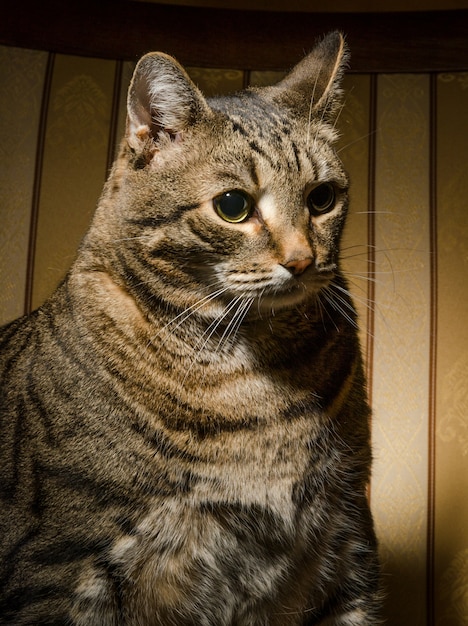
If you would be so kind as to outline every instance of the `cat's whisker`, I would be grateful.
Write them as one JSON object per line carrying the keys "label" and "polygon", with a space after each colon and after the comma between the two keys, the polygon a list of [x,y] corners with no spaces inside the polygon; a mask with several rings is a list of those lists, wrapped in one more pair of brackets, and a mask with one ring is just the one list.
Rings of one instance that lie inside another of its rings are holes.
{"label": "cat's whisker", "polygon": [[324,310],[324,306],[321,299],[320,295],[320,291],[316,294],[315,301],[316,311],[318,311],[322,323],[322,327],[325,328]]}
{"label": "cat's whisker", "polygon": [[[346,320],[352,324],[356,328],[358,328],[357,321],[356,323],[357,312],[354,306],[345,298],[334,292],[332,297],[336,306],[338,311],[344,316]],[[344,291],[345,294],[349,295],[348,291]]]}
{"label": "cat's whisker", "polygon": [[[254,299],[255,298],[251,297],[241,304],[234,314],[232,318],[227,325],[213,353],[219,352],[222,344],[229,339],[234,338]],[[243,296],[239,296],[234,298],[222,314],[211,323],[200,339],[206,338],[203,344],[199,349],[197,353],[197,357],[193,360],[181,383],[183,385],[189,372],[197,360],[203,349],[209,340],[216,331],[222,321],[238,303],[242,300]],[[196,350],[200,340],[193,349]],[[205,335],[209,333],[207,338]]]}
{"label": "cat's whisker", "polygon": [[[353,293],[352,295],[353,299],[358,301],[364,304],[369,302],[368,290],[368,286],[367,284],[369,281],[365,279],[359,279],[354,281],[352,277],[348,277],[348,279],[353,288]],[[358,290],[364,294],[364,296],[360,296],[356,294],[354,290]]]}
{"label": "cat's whisker", "polygon": [[347,103],[347,99],[345,98],[344,98],[338,109],[332,128],[335,129],[336,129],[339,119]]}
{"label": "cat's whisker", "polygon": [[378,132],[377,130],[374,130],[361,136],[353,140],[342,146],[337,150],[337,154],[339,154],[350,147],[360,142],[370,138]]}
{"label": "cat's whisker", "polygon": [[[242,296],[237,296],[231,300],[231,301],[224,309],[222,313],[213,320],[208,326],[205,331],[201,336],[196,343],[192,348],[195,351],[199,353],[207,344],[210,339],[216,331],[222,322],[229,314],[232,310],[242,298]],[[201,343],[201,348],[198,347]]]}
{"label": "cat's whisker", "polygon": [[[352,296],[354,301],[358,302],[366,308],[370,310],[374,310],[374,303],[368,299],[366,290],[358,284],[352,284],[358,288],[360,287],[362,292],[366,293],[366,296],[360,296],[354,293]],[[349,290],[345,289],[338,285],[333,285],[333,287],[343,292],[347,296],[351,297],[351,294]],[[355,313],[356,312],[353,306],[352,309]]]}
{"label": "cat's whisker", "polygon": [[[360,283],[376,285],[384,286],[384,281],[375,275],[380,273],[378,272],[368,272],[370,273],[362,272],[347,272],[346,275],[347,279],[353,282],[354,285],[359,286]],[[363,291],[366,290],[363,286],[360,287]]]}
{"label": "cat's whisker", "polygon": [[229,322],[222,336],[221,337],[215,352],[218,352],[221,347],[223,343],[226,343],[226,341],[234,339],[254,300],[255,300],[254,296],[246,299],[242,302],[232,318]]}
{"label": "cat's whisker", "polygon": [[307,127],[306,147],[309,148],[310,140],[310,133],[312,117],[315,95],[316,90],[320,73],[319,70],[316,77],[314,82],[310,99],[309,108]]}
{"label": "cat's whisker", "polygon": [[175,323],[178,319],[179,321],[173,329],[177,328],[187,320],[188,318],[201,309],[207,304],[213,300],[214,300],[227,291],[230,287],[226,286],[208,294],[197,302],[184,310],[164,325],[157,334],[156,337],[163,331],[168,327]]}
{"label": "cat's whisker", "polygon": [[344,256],[341,257],[341,260],[347,262],[352,262],[356,261],[362,264],[364,263],[372,265],[378,265],[378,260],[374,259],[367,258],[368,252],[357,253]]}
{"label": "cat's whisker", "polygon": [[243,298],[243,296],[235,296],[225,308],[223,312],[209,324],[205,331],[191,349],[196,353],[190,365],[185,372],[184,377],[181,382],[182,386],[185,382],[188,375],[199,358],[207,344],[222,322]]}
{"label": "cat's whisker", "polygon": [[264,287],[261,292],[257,298],[257,312],[259,316],[260,319],[262,319],[262,314],[260,306],[261,304],[261,300],[263,297],[266,290],[266,287]]}
{"label": "cat's whisker", "polygon": [[[383,311],[381,306],[376,301],[370,300],[366,297],[362,297],[353,292],[353,300],[357,302],[363,306],[366,310],[373,314],[378,314],[379,318],[386,327],[390,328],[388,324],[387,318]],[[369,328],[365,328],[366,335],[374,339],[375,339],[375,335]],[[361,286],[353,281],[352,280],[352,285],[357,288]],[[348,294],[351,292],[335,285],[334,286],[341,289]],[[361,291],[365,291],[362,287]]]}
{"label": "cat's whisker", "polygon": [[[351,315],[351,313],[356,316],[356,312],[353,306],[349,302],[331,289],[332,285],[330,285],[323,289],[322,292],[325,298],[330,305],[333,309],[341,314],[345,320],[349,322],[353,327],[357,328],[357,324],[355,320]],[[346,310],[347,308],[349,312]]]}
{"label": "cat's whisker", "polygon": [[[332,301],[329,295],[327,294],[325,289],[322,289],[321,294],[323,297],[325,301],[325,303],[322,303],[323,309],[327,316],[331,321],[337,331],[339,331],[339,329],[337,324],[334,318],[330,313],[327,308],[326,303],[331,304],[332,304]],[[325,328],[325,320],[322,318],[323,320],[324,326]]]}
{"label": "cat's whisker", "polygon": [[218,353],[226,339],[229,338],[231,329],[237,318],[239,311],[243,304],[241,296],[239,296],[233,300],[223,316],[217,321],[215,331],[219,326],[223,319],[234,309],[235,310],[231,318],[226,325],[222,334],[218,341],[218,343],[214,350],[214,353]]}
{"label": "cat's whisker", "polygon": [[[218,352],[224,339],[234,338],[254,299],[255,298],[251,297],[244,301],[235,312],[232,318],[229,322],[214,351],[214,354]],[[212,322],[200,339],[201,341],[205,337],[203,344],[198,350],[196,358],[192,362],[187,371],[181,383],[182,387],[188,375],[206,345],[224,319],[241,300],[242,302],[243,296],[238,296],[232,300],[221,315]],[[195,349],[198,347],[199,341],[194,348]]]}
{"label": "cat's whisker", "polygon": [[[217,290],[206,295],[197,302],[184,310],[162,326],[148,341],[144,349],[148,350],[162,334],[165,331],[178,320],[177,324],[171,329],[173,331],[177,329],[194,314],[213,300],[214,300],[228,290],[227,286],[217,289]],[[156,352],[157,353],[166,345],[170,338],[169,334],[165,339],[161,341]]]}
{"label": "cat's whisker", "polygon": [[366,243],[359,243],[349,246],[344,246],[341,248],[341,252],[342,252],[349,249],[360,248],[364,248],[367,250],[377,250],[377,246],[376,244]]}
{"label": "cat's whisker", "polygon": [[148,235],[144,234],[146,235],[137,235],[130,237],[126,237],[115,239],[112,240],[113,243],[121,243],[127,241],[142,240],[146,240],[148,239]]}
{"label": "cat's whisker", "polygon": [[385,248],[381,247],[376,244],[366,243],[360,243],[350,246],[342,247],[341,252],[346,250],[360,247],[373,250],[377,253],[384,252],[392,252],[390,253],[399,252],[403,252],[412,253],[416,252],[423,253],[429,253],[428,248],[417,248],[397,247]]}
{"label": "cat's whisker", "polygon": [[[353,300],[358,303],[367,311],[371,313],[375,313],[379,307],[375,301],[371,300],[366,296],[360,296],[353,292]],[[349,295],[350,291],[344,290],[345,293]],[[368,334],[372,334],[369,332],[368,330]],[[381,312],[382,317],[384,317]]]}
{"label": "cat's whisker", "polygon": [[[321,113],[319,120],[320,123],[318,124],[317,125],[312,147],[314,151],[317,149],[317,144],[318,138],[323,127],[324,123],[327,113],[327,106],[324,106]],[[332,105],[332,103],[330,103],[330,108]],[[315,91],[315,86],[314,89]]]}
{"label": "cat's whisker", "polygon": [[394,216],[403,215],[405,214],[403,212],[389,211],[383,211],[372,209],[373,210],[359,211],[354,211],[354,210],[349,212],[349,217],[352,218],[353,216],[360,215],[390,215]]}

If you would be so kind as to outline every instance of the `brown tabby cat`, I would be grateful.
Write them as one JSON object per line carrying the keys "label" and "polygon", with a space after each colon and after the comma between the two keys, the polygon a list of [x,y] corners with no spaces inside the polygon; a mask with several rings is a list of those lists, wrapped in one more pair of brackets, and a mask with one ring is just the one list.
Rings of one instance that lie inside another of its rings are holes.
{"label": "brown tabby cat", "polygon": [[366,496],[370,462],[368,410],[353,308],[339,267],[338,248],[346,212],[348,179],[332,146],[336,136],[333,125],[340,98],[339,82],[348,56],[342,36],[333,32],[278,85],[206,101],[179,64],[165,54],[149,54],[139,62],[129,91],[127,133],[91,226],[72,269],[54,295],[33,314],[7,325],[2,331],[1,398],[1,623],[14,625],[137,626],[196,626],[377,625],[379,602],[376,544]]}

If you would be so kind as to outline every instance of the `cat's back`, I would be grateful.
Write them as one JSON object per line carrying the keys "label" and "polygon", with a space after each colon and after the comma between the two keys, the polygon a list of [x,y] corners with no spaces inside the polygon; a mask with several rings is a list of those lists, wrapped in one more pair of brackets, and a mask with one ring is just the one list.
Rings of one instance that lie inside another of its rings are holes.
{"label": "cat's back", "polygon": [[164,463],[150,464],[155,450],[136,422],[127,419],[129,411],[113,387],[92,349],[92,340],[84,335],[79,311],[72,306],[68,287],[65,283],[43,306],[33,313],[2,327],[0,336],[0,624],[69,624],[74,595],[81,579],[87,579],[87,563],[99,558],[139,519],[143,518],[151,500],[160,491],[169,491],[169,480],[164,475]]}
{"label": "cat's back", "polygon": [[[54,417],[61,413],[59,395],[63,400],[66,387],[73,387],[75,395],[79,395],[80,378],[84,379],[89,373],[86,363],[90,359],[80,338],[68,299],[67,288],[62,285],[44,305],[30,314],[13,321],[0,328],[0,392],[2,400],[0,410],[2,414],[17,415],[21,418],[24,425],[38,404],[43,403],[44,413],[49,410],[49,403],[55,399],[55,409],[51,412]],[[13,420],[2,419],[1,429],[11,428]]]}
{"label": "cat's back", "polygon": [[34,316],[23,316],[6,324],[0,328],[0,370],[2,377],[2,384],[1,389],[4,390],[6,385],[8,385],[12,377],[17,374],[19,362],[23,360],[25,353],[32,344],[31,338],[34,333]]}

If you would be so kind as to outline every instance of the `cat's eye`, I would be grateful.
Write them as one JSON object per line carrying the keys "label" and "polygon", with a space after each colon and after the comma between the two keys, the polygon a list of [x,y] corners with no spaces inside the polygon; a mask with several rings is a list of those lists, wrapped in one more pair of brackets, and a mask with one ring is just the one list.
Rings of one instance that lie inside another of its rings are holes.
{"label": "cat's eye", "polygon": [[326,182],[318,185],[310,192],[307,198],[307,204],[311,214],[316,216],[330,211],[335,206],[336,194],[335,187],[330,183]]}
{"label": "cat's eye", "polygon": [[219,195],[213,199],[213,204],[216,211],[222,219],[230,223],[239,223],[244,221],[250,217],[254,208],[254,201],[246,192],[239,190],[232,190]]}

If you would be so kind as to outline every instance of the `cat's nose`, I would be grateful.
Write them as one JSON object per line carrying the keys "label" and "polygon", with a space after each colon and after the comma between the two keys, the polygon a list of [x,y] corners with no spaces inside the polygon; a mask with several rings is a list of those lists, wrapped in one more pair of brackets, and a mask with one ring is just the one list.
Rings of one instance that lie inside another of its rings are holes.
{"label": "cat's nose", "polygon": [[292,260],[284,264],[284,267],[288,269],[293,275],[300,275],[310,266],[312,262],[312,258],[304,258],[302,259]]}

